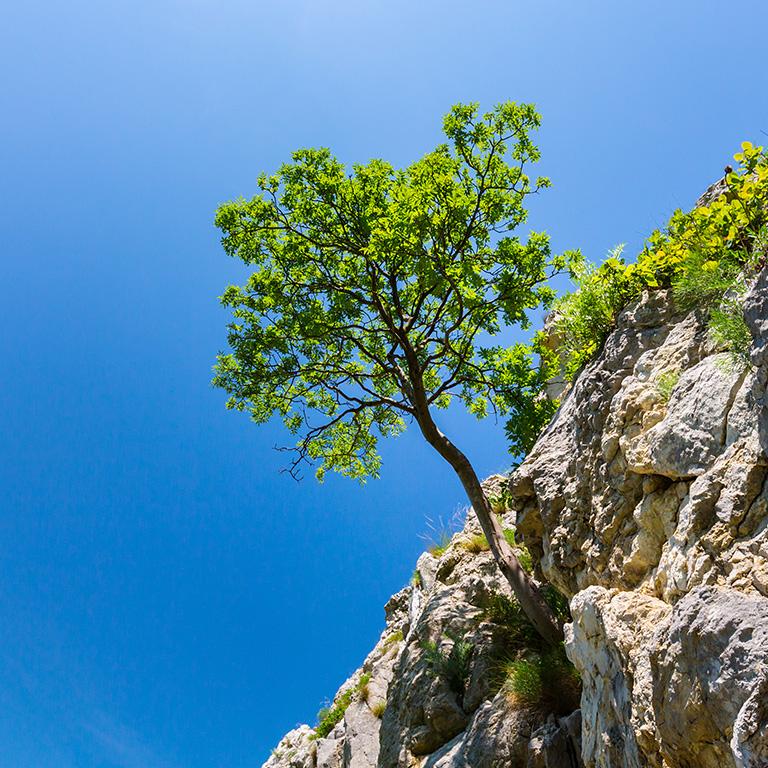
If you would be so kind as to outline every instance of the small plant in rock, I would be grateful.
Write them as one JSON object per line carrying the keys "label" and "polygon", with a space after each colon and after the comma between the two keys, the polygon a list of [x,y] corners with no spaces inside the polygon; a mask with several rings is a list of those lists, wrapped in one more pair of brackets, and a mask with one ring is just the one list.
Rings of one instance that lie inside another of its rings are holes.
{"label": "small plant in rock", "polygon": [[518,544],[517,547],[517,556],[524,571],[528,574],[532,574],[533,570],[532,556],[528,550],[524,545]]}
{"label": "small plant in rock", "polygon": [[681,374],[680,370],[673,370],[660,375],[656,380],[656,389],[663,402],[668,402],[670,399],[672,391],[679,381]]}
{"label": "small plant in rock", "polygon": [[480,615],[481,620],[494,624],[502,630],[502,641],[505,648],[527,648],[533,646],[538,647],[539,641],[538,634],[527,619],[516,601],[498,592],[492,592]]}
{"label": "small plant in rock", "polygon": [[713,341],[728,352],[728,356],[725,367],[728,371],[745,370],[750,367],[750,352],[752,341],[752,337],[743,315],[742,307],[743,285],[741,290],[734,290],[734,296],[726,296],[719,307],[711,310],[709,327],[710,335]]}
{"label": "small plant in rock", "polygon": [[487,538],[484,534],[476,534],[465,540],[460,543],[460,546],[467,551],[473,554],[477,554],[483,551],[488,551],[490,548]]}
{"label": "small plant in rock", "polygon": [[[570,378],[593,356],[612,327],[617,314],[627,302],[630,297],[627,287],[621,279],[619,271],[604,270],[589,262],[585,261],[572,267],[572,276],[579,291],[568,294],[556,303],[557,319],[555,325],[557,333],[561,336],[568,361],[567,374]],[[624,247],[623,243],[612,250],[606,263],[619,265],[621,253]]]}
{"label": "small plant in rock", "polygon": [[616,312],[643,292],[671,288],[678,308],[684,311],[696,309],[709,310],[712,334],[731,354],[731,367],[741,368],[747,365],[747,330],[733,294],[739,293],[748,277],[765,266],[768,259],[768,152],[745,141],[734,159],[741,167],[738,172],[727,166],[723,184],[723,193],[716,199],[687,213],[676,210],[663,230],[653,232],[634,264],[627,264],[614,253],[599,266],[575,265],[570,271],[579,289],[556,302],[559,318],[555,327],[565,340],[564,346],[569,358],[566,375],[570,380],[596,351],[613,326]]}
{"label": "small plant in rock", "polygon": [[[403,635],[402,630],[398,630],[384,640],[384,645],[388,647],[403,640]],[[413,573],[418,573],[417,571]]]}
{"label": "small plant in rock", "polygon": [[511,495],[507,487],[503,487],[498,494],[489,497],[489,501],[494,514],[501,516],[507,512],[510,506]]}
{"label": "small plant in rock", "polygon": [[445,680],[451,690],[461,703],[471,669],[470,665],[473,649],[473,645],[464,638],[447,633],[442,638],[452,643],[449,651],[444,651],[441,646],[441,641],[433,643],[424,643],[423,647],[427,664],[427,674],[433,677],[439,677]]}
{"label": "small plant in rock", "polygon": [[418,570],[414,570],[410,582],[411,586],[417,587],[419,588],[423,588],[423,578],[421,574]]}
{"label": "small plant in rock", "polygon": [[379,719],[382,719],[387,704],[386,700],[380,700],[371,705],[371,711],[373,715]]}
{"label": "small plant in rock", "polygon": [[346,710],[351,703],[355,695],[366,696],[362,700],[367,701],[368,693],[363,694],[364,689],[367,691],[371,676],[365,673],[360,679],[356,686],[345,691],[339,696],[335,704],[331,707],[324,707],[318,713],[318,719],[319,723],[314,732],[309,738],[313,740],[319,738],[325,738],[342,719]]}
{"label": "small plant in rock", "polygon": [[707,309],[717,306],[723,297],[737,281],[742,266],[722,259],[718,260],[699,251],[691,251],[682,263],[672,283],[673,293],[677,307],[686,313],[696,308]]}
{"label": "small plant in rock", "polygon": [[[516,600],[498,592],[493,591],[487,601],[480,615],[481,620],[490,622],[503,629],[503,642],[506,648],[515,648],[538,649],[543,647],[541,639],[521,609]],[[542,588],[542,594],[550,608],[564,623],[572,620],[567,599],[558,592],[549,583]]]}
{"label": "small plant in rock", "polygon": [[434,557],[439,559],[450,545],[453,534],[457,532],[463,527],[464,517],[461,509],[457,508],[447,523],[440,517],[435,521],[426,515],[427,525],[429,533],[422,536],[428,543],[427,551]]}
{"label": "small plant in rock", "polygon": [[439,559],[446,550],[450,544],[451,538],[449,534],[445,531],[441,531],[439,541],[434,543],[428,548],[428,552],[434,557]]}
{"label": "small plant in rock", "polygon": [[581,680],[578,672],[567,658],[563,646],[555,648],[549,647],[507,660],[503,666],[504,680],[500,689],[508,696],[511,703],[517,706],[535,707],[549,714],[566,715],[578,708],[581,694]]}

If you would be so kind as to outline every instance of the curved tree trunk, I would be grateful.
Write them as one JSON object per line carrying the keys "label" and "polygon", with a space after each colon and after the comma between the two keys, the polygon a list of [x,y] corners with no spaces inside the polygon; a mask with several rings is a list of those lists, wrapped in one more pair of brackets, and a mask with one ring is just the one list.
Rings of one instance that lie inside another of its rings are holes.
{"label": "curved tree trunk", "polygon": [[417,408],[417,422],[425,439],[452,467],[461,481],[486,537],[497,564],[509,583],[524,613],[548,644],[555,646],[564,640],[563,624],[545,602],[537,585],[524,571],[512,548],[505,538],[502,528],[494,514],[473,467],[467,458],[436,426],[427,407]]}

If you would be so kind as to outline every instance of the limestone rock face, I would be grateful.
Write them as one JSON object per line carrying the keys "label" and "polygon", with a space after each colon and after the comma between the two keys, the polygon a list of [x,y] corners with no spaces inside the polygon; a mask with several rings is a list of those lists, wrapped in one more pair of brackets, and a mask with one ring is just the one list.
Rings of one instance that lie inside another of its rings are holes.
{"label": "limestone rock face", "polygon": [[[512,596],[489,551],[466,546],[481,532],[478,521],[470,509],[464,526],[438,558],[425,552],[418,560],[415,582],[394,595],[385,605],[386,627],[379,642],[358,671],[340,688],[333,703],[341,701],[345,692],[355,690],[342,719],[325,738],[317,738],[306,725],[286,736],[263,768],[409,768],[413,766],[456,768],[580,768],[580,762],[563,762],[563,755],[579,754],[580,731],[573,718],[550,721],[539,711],[514,708],[494,683],[495,668],[503,651],[493,625],[481,620],[482,609],[494,594]],[[469,667],[460,695],[445,676],[430,674],[425,647],[436,642],[446,654],[458,637],[472,646]],[[498,495],[507,480],[495,476],[484,483],[489,496]],[[359,689],[363,674],[370,676],[363,692]],[[514,525],[509,513],[502,521],[507,528]],[[386,703],[380,720],[373,712]]]}
{"label": "limestone rock face", "polygon": [[739,370],[710,341],[701,314],[676,315],[671,297],[659,293],[644,296],[620,315],[615,332],[607,339],[601,354],[581,372],[549,427],[509,483],[521,533],[537,564],[538,572],[570,597],[574,623],[567,628],[567,653],[582,674],[582,751],[585,764],[602,768],[768,766],[768,681],[768,482],[768,270],[762,270],[744,299],[745,318],[753,335],[752,368]]}
{"label": "limestone rock face", "polygon": [[[340,689],[335,702],[355,690],[343,718],[324,739],[304,725],[285,736],[263,768],[768,768],[768,269],[762,270],[744,297],[744,316],[752,334],[751,367],[738,369],[710,339],[702,312],[677,313],[671,296],[663,291],[645,295],[624,310],[596,359],[587,365],[567,391],[560,409],[522,465],[508,479],[512,505],[502,524],[514,526],[531,553],[536,575],[570,598],[573,622],[566,626],[566,651],[583,678],[581,710],[561,719],[512,705],[493,680],[499,657],[498,637],[482,614],[493,593],[511,594],[489,552],[472,545],[481,530],[471,509],[464,528],[438,558],[425,552],[418,560],[415,582],[394,595],[385,606],[386,628],[362,666]],[[431,673],[425,648],[437,642],[446,652],[459,637],[473,646],[462,687]],[[508,481],[498,476],[485,483],[488,494],[501,496]]]}

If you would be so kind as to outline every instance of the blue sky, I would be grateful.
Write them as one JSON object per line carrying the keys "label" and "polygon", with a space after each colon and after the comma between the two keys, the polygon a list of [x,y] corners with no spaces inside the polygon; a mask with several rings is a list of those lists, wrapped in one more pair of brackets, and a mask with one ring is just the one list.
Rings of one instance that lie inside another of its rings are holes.
{"label": "blue sky", "polygon": [[[224,395],[209,386],[215,354],[225,346],[227,316],[216,300],[227,284],[243,282],[246,269],[224,255],[211,220],[218,203],[254,193],[257,173],[276,169],[298,147],[327,145],[347,164],[379,156],[406,165],[440,143],[441,116],[456,102],[534,101],[543,115],[539,171],[555,184],[533,201],[530,226],[550,233],[555,250],[578,247],[594,260],[622,241],[631,255],[676,206],[689,207],[747,139],[762,144],[768,129],[765,54],[757,38],[768,25],[765,2],[503,2],[296,0],[270,3],[235,0],[28,0],[5,7],[0,26],[0,354],[5,365],[0,385],[0,768],[169,768],[261,765],[286,730],[308,720],[363,659],[383,627],[383,603],[409,579],[432,519],[448,521],[462,503],[460,486],[413,432],[383,446],[383,477],[363,488],[342,478],[295,483],[279,472],[283,457],[271,448],[288,440],[277,424],[258,428],[241,414],[224,411]],[[502,427],[454,412],[443,423],[485,475],[508,466]]]}

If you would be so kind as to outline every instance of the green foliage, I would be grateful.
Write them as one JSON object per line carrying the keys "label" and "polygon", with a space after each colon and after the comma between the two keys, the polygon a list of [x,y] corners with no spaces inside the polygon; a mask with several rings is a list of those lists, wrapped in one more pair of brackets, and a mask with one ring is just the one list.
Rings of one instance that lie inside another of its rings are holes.
{"label": "green foliage", "polygon": [[578,290],[557,301],[559,316],[557,329],[564,338],[564,346],[570,357],[566,373],[571,378],[594,354],[614,324],[616,313],[645,289],[673,288],[676,304],[685,311],[697,307],[712,310],[713,336],[731,351],[733,364],[737,366],[748,364],[745,353],[746,327],[739,320],[740,311],[729,298],[726,307],[718,306],[732,290],[741,288],[744,275],[765,264],[768,253],[768,213],[765,202],[768,197],[768,157],[761,147],[745,142],[733,159],[742,166],[739,172],[727,171],[725,178],[726,192],[710,204],[687,213],[676,211],[663,231],[654,231],[634,264],[626,264],[616,251],[599,266],[577,264],[572,270]]}
{"label": "green foliage", "polygon": [[476,554],[480,552],[489,550],[490,548],[487,538],[484,534],[476,534],[465,540],[461,541],[460,546],[472,554]]}
{"label": "green foliage", "polygon": [[[533,706],[560,714],[567,714],[577,708],[580,691],[580,682],[578,674],[565,656],[562,644],[555,648],[546,644],[526,617],[515,600],[493,591],[482,610],[481,619],[493,623],[498,629],[497,642],[503,650],[497,660],[494,676],[495,688],[502,690],[519,706]],[[542,591],[544,599],[562,621],[572,621],[567,600],[550,585],[545,585]]]}
{"label": "green foliage", "polygon": [[511,495],[509,489],[505,485],[498,494],[489,496],[488,500],[491,506],[493,512],[499,519],[509,510],[511,499]]}
{"label": "green foliage", "polygon": [[444,529],[440,531],[439,540],[431,545],[428,549],[428,551],[433,557],[438,558],[446,551],[451,541],[451,535]]}
{"label": "green foliage", "polygon": [[320,709],[317,716],[319,723],[310,739],[325,738],[342,719],[346,710],[352,702],[356,693],[363,701],[367,701],[369,693],[368,686],[371,678],[369,674],[364,674],[360,679],[356,686],[345,691],[338,697],[336,702],[331,708],[325,707]]}
{"label": "green foliage", "polygon": [[418,570],[414,570],[410,582],[411,585],[419,588],[423,587],[423,578],[421,574]]}
{"label": "green foliage", "polygon": [[513,547],[517,547],[516,540],[516,532],[514,528],[509,529],[503,529],[504,536],[508,543]]}
{"label": "green foliage", "polygon": [[423,646],[427,667],[428,676],[443,678],[453,692],[461,702],[471,669],[470,665],[473,649],[472,644],[463,638],[446,633],[442,638],[451,642],[451,648],[446,652],[441,647],[441,641],[434,643],[427,642]]}
{"label": "green foliage", "polygon": [[550,584],[545,584],[542,590],[542,593],[545,601],[553,611],[564,623],[573,621],[572,620],[568,599],[559,592]]}
{"label": "green foliage", "polygon": [[533,567],[532,558],[528,549],[524,545],[518,544],[516,547],[516,553],[519,561],[524,571],[528,574],[533,574]]}
{"label": "green foliage", "polygon": [[298,441],[289,471],[299,478],[303,464],[316,464],[319,480],[330,469],[362,481],[379,473],[378,438],[397,435],[427,407],[445,408],[456,397],[478,418],[492,410],[530,423],[511,430],[516,447],[523,449],[552,409],[537,399],[543,377],[526,346],[484,346],[507,324],[529,328],[529,311],[553,301],[547,278],[576,262],[578,254],[552,255],[547,235],[532,233],[525,242],[511,233],[526,220],[525,197],[551,184],[545,177],[530,181],[522,168],[540,157],[529,135],[540,126],[534,106],[506,102],[480,117],[477,105],[455,105],[445,117],[443,127],[447,142],[401,171],[380,159],[346,168],[326,149],[300,149],[277,173],[258,177],[259,194],[251,200],[240,199],[220,206],[215,217],[225,251],[255,269],[245,287],[228,286],[221,302],[234,313],[227,337],[231,352],[219,354],[213,384],[229,393],[228,407],[246,411],[261,425],[277,414]]}
{"label": "green foliage", "polygon": [[[402,630],[398,630],[391,635],[385,640],[384,645],[387,646],[397,643],[403,640],[403,635]],[[416,570],[414,573],[418,573]]]}
{"label": "green foliage", "polygon": [[578,672],[566,657],[564,649],[561,645],[555,648],[547,647],[539,651],[508,660],[501,666],[504,679],[501,687],[516,706],[535,707],[549,713],[560,715],[569,714],[580,706],[581,681]]}
{"label": "green foliage", "polygon": [[[549,399],[545,394],[546,383],[559,372],[559,360],[556,353],[545,345],[545,335],[538,331],[530,345],[518,344],[511,348],[499,351],[495,363],[498,367],[493,379],[503,403],[503,410],[510,415],[504,426],[511,455],[522,458],[529,452],[538,437],[557,409],[559,402]],[[580,257],[574,255],[573,262],[577,262]],[[534,362],[536,356],[539,360],[538,364]],[[512,466],[520,465],[518,460]]]}
{"label": "green foliage", "polygon": [[741,296],[742,292],[734,291],[735,295],[731,297],[726,297],[717,308],[710,311],[710,333],[714,341],[720,346],[729,352],[728,362],[725,367],[730,370],[744,370],[750,367],[750,352],[752,341],[752,337],[743,315]]}
{"label": "green foliage", "polygon": [[668,402],[671,396],[672,391],[679,381],[681,374],[680,370],[673,370],[660,375],[656,380],[656,389],[664,402]]}
{"label": "green foliage", "polygon": [[707,309],[718,305],[724,295],[736,282],[741,271],[741,266],[724,260],[718,261],[709,258],[707,254],[697,251],[691,251],[685,257],[672,280],[673,293],[677,307],[686,312],[696,308]]}
{"label": "green foliage", "polygon": [[604,265],[599,268],[586,261],[575,265],[572,271],[572,277],[578,288],[576,292],[567,295],[556,303],[557,318],[556,330],[562,341],[569,360],[566,373],[571,378],[592,357],[613,325],[617,314],[631,296],[628,285],[622,278],[620,255],[624,246],[620,245],[613,250]]}
{"label": "green foliage", "polygon": [[538,633],[522,611],[517,601],[497,592],[493,592],[483,608],[480,616],[482,620],[493,623],[503,630],[504,645],[508,648],[517,647],[525,648],[532,647],[538,647],[541,641]]}
{"label": "green foliage", "polygon": [[379,700],[371,706],[371,711],[373,715],[379,719],[381,719],[386,709],[387,704],[386,700]]}

